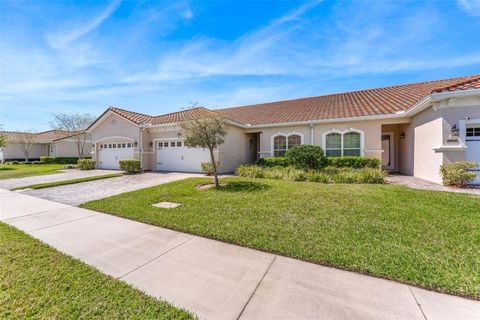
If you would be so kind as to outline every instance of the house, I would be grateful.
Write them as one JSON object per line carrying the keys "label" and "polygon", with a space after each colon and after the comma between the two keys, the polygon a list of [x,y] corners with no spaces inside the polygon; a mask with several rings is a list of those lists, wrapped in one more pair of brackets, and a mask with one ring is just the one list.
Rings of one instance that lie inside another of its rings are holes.
{"label": "house", "polygon": [[480,74],[462,77],[297,99],[215,110],[199,107],[157,116],[152,116],[112,107],[108,108],[86,131],[92,136],[92,155],[97,161],[98,168],[118,169],[118,160],[129,158],[140,159],[143,170],[187,171],[198,172],[202,161],[209,161],[208,151],[184,146],[180,122],[215,114],[221,114],[227,119],[229,130],[225,143],[215,151],[215,156],[220,165],[220,172],[231,172],[242,163],[253,162],[260,157],[283,156],[288,149],[299,144],[311,144],[321,146],[328,156],[367,156],[381,159],[383,168],[390,171],[402,173],[440,183],[439,168],[442,164],[466,159],[480,162]]}
{"label": "house", "polygon": [[[79,133],[61,130],[51,130],[37,133],[2,131],[0,133],[6,140],[6,145],[4,148],[0,148],[0,162],[16,160],[24,161],[26,157],[25,152],[25,145],[31,145],[28,155],[29,160],[38,159],[42,156],[65,157],[78,157],[77,146],[75,142],[75,137]],[[91,148],[91,140],[88,140],[88,144],[89,148],[85,155],[89,155]]]}

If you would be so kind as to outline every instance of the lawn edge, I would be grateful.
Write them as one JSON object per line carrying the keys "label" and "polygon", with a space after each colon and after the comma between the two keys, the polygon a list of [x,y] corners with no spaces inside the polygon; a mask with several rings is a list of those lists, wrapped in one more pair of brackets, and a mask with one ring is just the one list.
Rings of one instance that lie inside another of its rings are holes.
{"label": "lawn edge", "polygon": [[122,173],[115,173],[113,174],[109,174],[97,176],[87,177],[75,179],[59,181],[47,183],[43,183],[35,184],[24,186],[16,187],[12,189],[10,189],[10,191],[14,191],[26,189],[34,189],[34,190],[47,188],[65,185],[69,185],[74,184],[86,182],[99,180],[111,178],[115,177],[119,177],[125,175]]}
{"label": "lawn edge", "polygon": [[45,246],[49,249],[79,263],[84,267],[90,268],[101,274],[102,276],[106,277],[115,282],[119,282],[125,284],[130,288],[156,300],[158,303],[162,303],[166,304],[170,307],[183,311],[187,313],[194,319],[198,319],[197,315],[191,311],[190,311],[185,308],[175,304],[162,298],[156,297],[133,285],[119,278],[115,278],[114,276],[107,274],[96,267],[84,261],[58,249],[45,242],[42,240],[31,235],[25,231],[11,225],[4,221],[0,221],[0,223],[21,233],[32,240],[43,246]]}

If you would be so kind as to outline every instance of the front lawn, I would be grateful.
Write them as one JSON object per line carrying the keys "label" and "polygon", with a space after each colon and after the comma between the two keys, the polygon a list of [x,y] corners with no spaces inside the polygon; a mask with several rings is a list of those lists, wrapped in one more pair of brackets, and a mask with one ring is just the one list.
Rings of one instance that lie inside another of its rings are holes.
{"label": "front lawn", "polygon": [[[219,190],[211,189],[199,190],[194,187],[212,180],[195,178],[166,184],[87,203],[83,207],[113,214],[131,219],[187,232],[318,263],[390,278],[440,291],[480,298],[480,197],[462,194],[415,190],[393,185],[354,185],[341,184],[329,185],[306,182],[296,182],[261,179],[231,178],[221,181],[229,186]],[[173,209],[156,208],[151,205],[161,201],[182,203],[180,207]]]}
{"label": "front lawn", "polygon": [[150,297],[122,282],[99,272],[95,269],[77,260],[63,254],[32,238],[24,233],[4,224],[0,223],[0,319],[128,319],[192,319],[191,315],[166,303]]}
{"label": "front lawn", "polygon": [[57,170],[64,168],[62,164],[14,164],[10,165],[0,164],[0,180],[33,176],[59,173],[61,172]]}

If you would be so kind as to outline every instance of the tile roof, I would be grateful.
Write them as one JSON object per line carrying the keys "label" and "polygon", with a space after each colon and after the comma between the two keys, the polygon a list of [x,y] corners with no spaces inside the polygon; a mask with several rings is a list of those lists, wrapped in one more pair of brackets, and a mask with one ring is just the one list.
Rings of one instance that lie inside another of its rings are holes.
{"label": "tile roof", "polygon": [[385,115],[407,110],[418,102],[422,100],[433,92],[445,90],[464,90],[470,88],[480,88],[480,75],[473,75],[464,77],[379,88],[296,99],[223,109],[218,110],[228,118],[245,124],[258,125],[303,121],[358,117],[362,116]]}
{"label": "tile roof", "polygon": [[58,130],[50,130],[48,131],[36,133],[24,132],[0,131],[0,132],[5,138],[7,142],[16,142],[21,141],[24,137],[28,136],[32,138],[35,143],[50,143],[54,140],[63,138],[77,134],[70,131]]}
{"label": "tile roof", "polygon": [[157,116],[151,116],[114,107],[109,107],[99,119],[107,112],[111,111],[137,124],[164,124],[181,122],[203,117],[214,114],[220,114],[232,121],[245,125],[262,125],[282,123],[359,117],[363,116],[388,115],[407,110],[431,94],[437,92],[472,89],[480,89],[480,74],[462,77],[409,84],[363,90],[288,100],[214,110],[210,110],[203,107],[198,107]]}

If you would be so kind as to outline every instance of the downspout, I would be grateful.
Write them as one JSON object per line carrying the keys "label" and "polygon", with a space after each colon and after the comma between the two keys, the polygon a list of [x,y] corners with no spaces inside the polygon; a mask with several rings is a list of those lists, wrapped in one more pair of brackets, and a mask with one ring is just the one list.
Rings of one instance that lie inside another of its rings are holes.
{"label": "downspout", "polygon": [[310,144],[313,145],[314,145],[314,124],[312,124],[314,123],[310,124]]}
{"label": "downspout", "polygon": [[143,169],[143,132],[144,128],[141,128],[140,131],[139,151],[141,165],[142,171]]}

